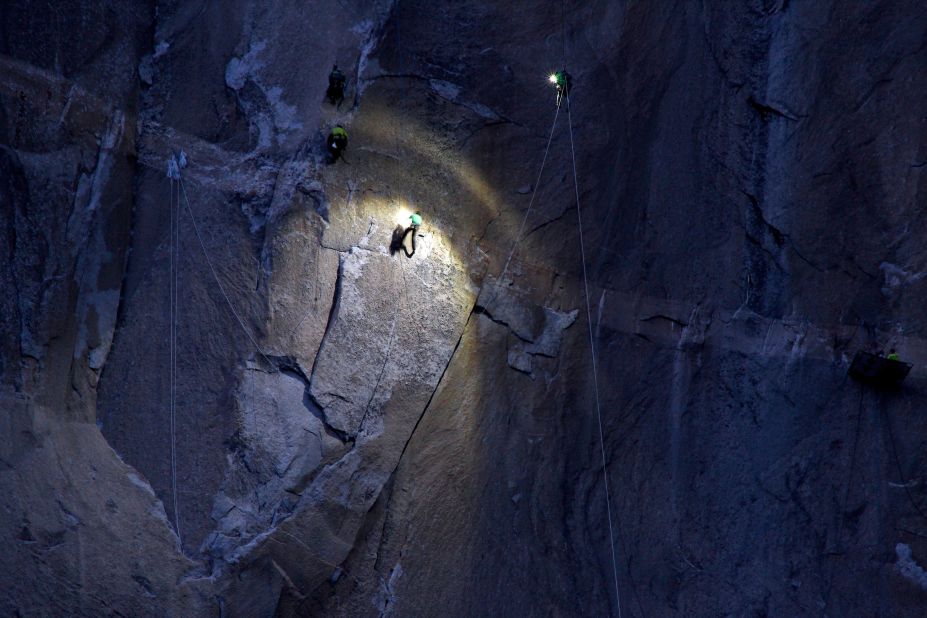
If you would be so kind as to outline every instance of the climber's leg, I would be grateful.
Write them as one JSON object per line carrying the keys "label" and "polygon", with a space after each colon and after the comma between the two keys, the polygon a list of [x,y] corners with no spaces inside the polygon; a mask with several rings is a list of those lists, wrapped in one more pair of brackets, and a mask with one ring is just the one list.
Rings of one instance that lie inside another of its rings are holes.
{"label": "climber's leg", "polygon": [[[410,226],[405,229],[400,244],[403,250],[407,257],[411,257],[414,255],[416,247],[415,234],[417,230],[414,226]],[[412,235],[412,250],[413,251],[409,252],[405,244],[405,238],[411,233]]]}

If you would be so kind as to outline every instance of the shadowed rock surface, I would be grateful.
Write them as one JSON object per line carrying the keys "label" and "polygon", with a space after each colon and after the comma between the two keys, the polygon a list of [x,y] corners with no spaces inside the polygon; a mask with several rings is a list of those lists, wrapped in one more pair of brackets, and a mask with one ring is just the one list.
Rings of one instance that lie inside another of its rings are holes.
{"label": "shadowed rock surface", "polygon": [[[566,3],[408,0],[293,2],[64,2],[50,8],[14,0],[0,13],[0,410],[0,526],[9,551],[0,572],[2,615],[457,616],[922,616],[927,605],[927,390],[925,202],[927,159],[927,9],[914,0],[856,3],[755,0],[738,4],[604,0]],[[895,347],[915,367],[900,390],[877,392],[846,377],[856,349]],[[418,208],[425,217],[413,259],[389,254],[390,234]],[[547,76],[565,55],[575,85],[557,116]],[[614,543],[610,539],[589,337],[594,338]],[[323,101],[328,71],[336,61],[348,76],[346,99],[337,109]],[[349,131],[346,160],[333,164],[324,157],[324,138],[337,122]],[[584,287],[571,152],[575,148],[589,290]],[[167,161],[182,149],[188,161],[179,184],[166,178]],[[523,239],[508,259],[529,204]]]}

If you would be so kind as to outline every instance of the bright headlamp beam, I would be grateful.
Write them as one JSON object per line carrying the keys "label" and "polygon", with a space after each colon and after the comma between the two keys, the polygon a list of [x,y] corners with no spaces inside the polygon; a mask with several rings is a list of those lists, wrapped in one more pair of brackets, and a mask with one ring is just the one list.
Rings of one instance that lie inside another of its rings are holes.
{"label": "bright headlamp beam", "polygon": [[409,225],[410,219],[412,213],[410,209],[404,206],[399,206],[396,210],[396,216],[395,223],[402,225]]}

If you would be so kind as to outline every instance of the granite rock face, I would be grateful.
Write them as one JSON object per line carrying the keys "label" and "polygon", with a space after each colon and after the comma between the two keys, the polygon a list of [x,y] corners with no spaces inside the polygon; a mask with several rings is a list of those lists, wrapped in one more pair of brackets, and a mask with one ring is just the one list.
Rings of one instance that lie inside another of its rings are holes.
{"label": "granite rock face", "polygon": [[[0,569],[0,613],[255,616],[814,615],[921,616],[927,603],[927,453],[924,232],[927,78],[927,12],[915,1],[856,3],[755,0],[739,4],[609,1],[542,3],[326,0],[319,2],[66,2],[52,9],[14,0],[0,15],[0,385],[0,513],[11,558]],[[916,366],[901,390],[880,392],[853,382],[845,373],[855,350],[891,346]],[[424,217],[413,258],[390,252],[390,236],[417,209]],[[323,101],[328,71],[335,62],[349,75],[345,101],[338,107]],[[566,62],[576,86],[557,111],[546,75]],[[327,161],[323,139],[336,122],[350,133],[344,162]],[[167,161],[182,150],[187,161],[180,183],[166,178]]]}

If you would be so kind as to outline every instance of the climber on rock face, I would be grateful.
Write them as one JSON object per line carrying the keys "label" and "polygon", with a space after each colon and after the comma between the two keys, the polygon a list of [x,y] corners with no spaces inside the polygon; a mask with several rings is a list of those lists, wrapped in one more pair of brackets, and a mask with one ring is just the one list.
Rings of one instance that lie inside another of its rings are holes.
{"label": "climber on rock face", "polygon": [[887,360],[894,361],[900,361],[899,356],[894,348],[890,348],[888,355],[886,357]]}
{"label": "climber on rock face", "polygon": [[336,125],[332,130],[327,139],[327,148],[329,153],[335,162],[341,157],[342,157],[347,146],[347,134],[344,128],[340,125]]}
{"label": "climber on rock face", "polygon": [[[411,258],[414,254],[416,250],[416,238],[418,230],[422,223],[422,219],[420,211],[415,211],[410,217],[410,225],[405,230],[399,242],[399,245],[407,256]],[[411,233],[412,239],[412,251],[410,252],[406,249],[405,242],[405,238]]]}
{"label": "climber on rock face", "polygon": [[329,81],[328,88],[326,92],[326,96],[332,105],[340,106],[344,99],[344,92],[346,81],[346,77],[338,67],[336,63],[328,77]]}
{"label": "climber on rock face", "polygon": [[557,93],[556,104],[558,108],[561,105],[562,99],[565,94],[569,92],[572,86],[572,77],[565,69],[561,69],[549,77],[550,82],[555,85]]}

